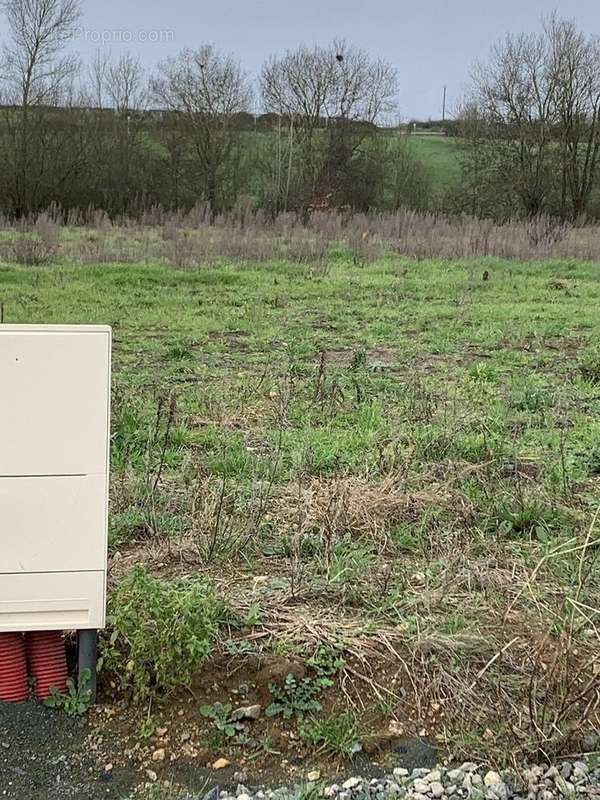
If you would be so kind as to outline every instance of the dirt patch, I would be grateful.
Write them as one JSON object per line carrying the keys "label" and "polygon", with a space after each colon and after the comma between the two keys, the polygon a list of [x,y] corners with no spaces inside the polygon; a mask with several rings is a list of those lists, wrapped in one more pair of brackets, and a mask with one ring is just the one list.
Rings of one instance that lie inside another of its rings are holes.
{"label": "dirt patch", "polygon": [[246,331],[213,331],[208,334],[208,339],[211,341],[218,342],[237,349],[244,350],[249,349],[246,341],[244,341],[252,335]]}
{"label": "dirt patch", "polygon": [[[104,677],[98,705],[84,718],[73,719],[34,702],[16,705],[0,705],[0,795],[15,800],[92,800],[129,796],[135,788],[147,783],[167,785],[176,791],[202,793],[216,784],[234,790],[243,772],[245,784],[252,788],[302,784],[309,769],[319,768],[324,778],[336,779],[357,773],[369,778],[382,775],[396,766],[434,766],[440,755],[426,740],[407,738],[377,712],[363,682],[352,682],[350,672],[338,689],[322,696],[323,714],[330,714],[347,694],[364,705],[371,734],[363,740],[363,750],[351,761],[344,762],[309,751],[299,736],[297,721],[266,717],[265,709],[270,699],[269,684],[283,682],[289,673],[302,681],[307,669],[300,659],[279,657],[267,653],[242,659],[216,653],[189,689],[153,703],[152,710],[134,705]],[[242,739],[220,738],[212,721],[201,716],[200,706],[217,702],[229,703],[234,708],[260,703],[263,710],[259,720],[246,723]],[[217,758],[226,758],[230,766],[217,772],[211,766]],[[142,723],[152,719],[153,729],[142,736]]]}
{"label": "dirt patch", "polygon": [[[397,363],[397,359],[393,352],[386,348],[382,347],[378,347],[369,349],[365,351],[367,366],[374,369],[378,366],[392,366]],[[349,366],[355,357],[357,352],[360,348],[336,348],[323,351],[327,362],[333,364],[345,366]]]}

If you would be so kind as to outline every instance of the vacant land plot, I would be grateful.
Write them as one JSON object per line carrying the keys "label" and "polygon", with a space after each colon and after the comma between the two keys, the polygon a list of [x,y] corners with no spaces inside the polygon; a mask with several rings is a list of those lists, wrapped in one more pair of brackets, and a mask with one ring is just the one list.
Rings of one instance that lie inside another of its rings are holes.
{"label": "vacant land plot", "polygon": [[133,738],[129,757],[144,763],[159,749],[152,768],[159,771],[164,758],[263,763],[274,752],[293,761],[300,753],[345,754],[381,751],[402,736],[422,736],[454,755],[518,761],[530,754],[576,753],[589,746],[588,734],[598,727],[600,565],[597,515],[600,483],[600,270],[584,263],[419,262],[387,257],[363,267],[340,258],[318,269],[292,263],[230,264],[183,270],[161,264],[0,268],[0,294],[5,322],[110,323],[114,329],[111,550],[111,633],[105,644],[102,703],[119,713],[96,712],[98,737],[117,728]]}

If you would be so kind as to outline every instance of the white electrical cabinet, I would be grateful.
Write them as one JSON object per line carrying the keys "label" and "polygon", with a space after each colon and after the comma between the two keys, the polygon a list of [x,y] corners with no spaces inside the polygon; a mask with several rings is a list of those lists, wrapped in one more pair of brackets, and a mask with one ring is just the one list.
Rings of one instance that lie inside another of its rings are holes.
{"label": "white electrical cabinet", "polygon": [[108,501],[111,329],[103,326],[0,325],[0,330],[0,632],[38,630],[93,629],[105,626],[105,614]]}

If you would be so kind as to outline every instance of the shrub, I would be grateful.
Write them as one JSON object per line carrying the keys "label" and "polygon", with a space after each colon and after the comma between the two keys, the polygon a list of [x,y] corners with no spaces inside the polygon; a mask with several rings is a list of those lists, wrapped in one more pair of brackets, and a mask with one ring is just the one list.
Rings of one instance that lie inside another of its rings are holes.
{"label": "shrub", "polygon": [[143,567],[137,567],[122,580],[113,591],[109,607],[109,623],[112,629],[110,640],[103,648],[103,665],[117,676],[124,688],[132,689],[135,699],[142,700],[157,692],[168,692],[182,686],[189,686],[195,673],[206,660],[216,633],[221,610],[211,585],[203,582],[186,580],[169,581],[152,578]]}
{"label": "shrub", "polygon": [[32,229],[19,232],[11,244],[11,258],[16,263],[28,266],[40,266],[52,263],[55,259],[60,245],[61,233],[60,227],[45,217],[41,217]]}

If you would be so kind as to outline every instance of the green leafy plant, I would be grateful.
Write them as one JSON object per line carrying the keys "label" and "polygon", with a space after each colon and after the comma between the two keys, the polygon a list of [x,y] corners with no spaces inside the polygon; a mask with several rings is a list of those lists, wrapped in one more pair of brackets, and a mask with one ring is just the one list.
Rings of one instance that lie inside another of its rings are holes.
{"label": "green leafy plant", "polygon": [[118,677],[123,687],[131,689],[136,700],[142,700],[157,692],[166,692],[190,684],[194,674],[206,660],[216,634],[221,607],[215,596],[212,585],[204,582],[187,580],[169,581],[155,579],[139,566],[123,579],[112,593],[109,608],[109,623],[112,629],[111,639],[103,645],[104,666]]}
{"label": "green leafy plant", "polygon": [[532,413],[539,413],[544,411],[553,406],[555,401],[554,396],[543,387],[532,382],[522,381],[524,382],[517,382],[514,386],[511,395],[510,403],[512,407],[520,411]]}
{"label": "green leafy plant", "polygon": [[466,626],[466,621],[463,615],[456,613],[452,613],[443,621],[442,630],[449,635],[454,635],[458,634],[464,630]]}
{"label": "green leafy plant", "polygon": [[325,645],[320,645],[313,654],[307,661],[307,665],[316,673],[316,677],[315,681],[320,688],[326,688],[333,685],[332,676],[338,673],[345,667],[346,663],[339,648]]}
{"label": "green leafy plant", "polygon": [[600,442],[594,445],[587,455],[586,462],[587,471],[589,475],[600,475]]}
{"label": "green leafy plant", "polygon": [[89,681],[92,674],[90,669],[83,669],[77,678],[77,684],[70,676],[67,680],[67,690],[65,694],[52,687],[50,697],[43,702],[47,707],[64,711],[67,715],[72,717],[81,716],[89,710],[92,702],[92,691],[85,688]]}
{"label": "green leafy plant", "polygon": [[261,623],[263,614],[262,609],[260,603],[255,602],[251,604],[249,608],[243,621],[243,627],[250,628],[257,626]]}
{"label": "green leafy plant", "polygon": [[225,653],[232,656],[242,656],[256,654],[260,649],[252,642],[245,639],[228,639],[224,641],[223,646]]}
{"label": "green leafy plant", "polygon": [[350,757],[361,749],[360,742],[365,735],[359,726],[356,714],[350,711],[339,713],[334,713],[324,720],[312,720],[301,728],[301,736],[309,745],[331,755]]}
{"label": "green leafy plant", "polygon": [[236,734],[244,729],[243,725],[240,721],[243,717],[243,710],[239,709],[234,711],[232,705],[217,702],[211,705],[206,704],[201,706],[200,712],[203,716],[212,720],[217,730],[224,734],[228,738],[233,738]]}
{"label": "green leafy plant", "polygon": [[353,542],[348,538],[344,538],[334,544],[327,568],[329,580],[333,583],[342,585],[356,582],[357,576],[367,573],[373,562],[373,555],[367,546]]}
{"label": "green leafy plant", "polygon": [[593,349],[584,354],[580,360],[578,365],[579,371],[583,379],[594,385],[600,384],[600,349]]}
{"label": "green leafy plant", "polygon": [[313,679],[307,678],[297,681],[293,674],[288,674],[282,685],[270,684],[269,689],[274,699],[272,703],[266,708],[266,716],[271,717],[280,715],[285,719],[290,719],[294,716],[302,720],[306,713],[322,710],[321,704],[316,698],[322,687]]}
{"label": "green leafy plant", "polygon": [[274,716],[281,715],[285,719],[296,717],[301,720],[306,713],[321,710],[322,706],[317,698],[323,690],[333,685],[332,677],[346,666],[340,648],[324,645],[320,645],[307,661],[307,667],[314,673],[298,681],[292,674],[288,674],[282,686],[271,684],[269,688],[274,700],[266,709],[267,716]]}
{"label": "green leafy plant", "polygon": [[475,383],[487,383],[494,384],[498,382],[499,376],[499,370],[494,366],[488,363],[482,362],[477,362],[470,365],[468,372],[469,376]]}
{"label": "green leafy plant", "polygon": [[139,734],[140,738],[145,740],[149,740],[155,734],[156,730],[156,724],[154,720],[150,715],[141,723]]}
{"label": "green leafy plant", "polygon": [[368,378],[367,367],[368,363],[366,351],[358,349],[353,352],[350,365],[350,370],[351,382],[355,395],[356,404],[359,405],[366,400],[368,392]]}
{"label": "green leafy plant", "polygon": [[558,514],[550,507],[537,498],[518,495],[504,499],[498,506],[496,512],[495,524],[499,533],[508,536],[534,536],[543,542],[558,524]]}

